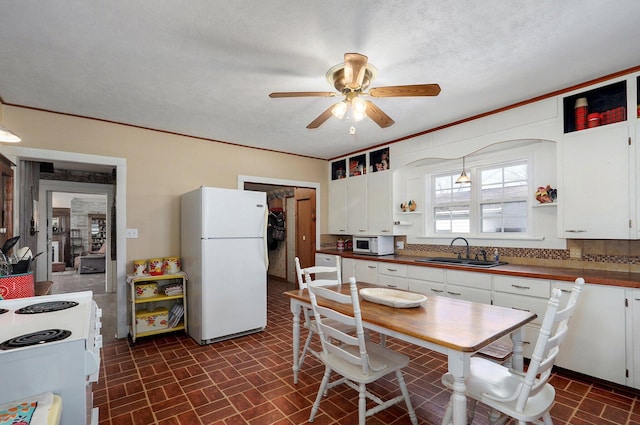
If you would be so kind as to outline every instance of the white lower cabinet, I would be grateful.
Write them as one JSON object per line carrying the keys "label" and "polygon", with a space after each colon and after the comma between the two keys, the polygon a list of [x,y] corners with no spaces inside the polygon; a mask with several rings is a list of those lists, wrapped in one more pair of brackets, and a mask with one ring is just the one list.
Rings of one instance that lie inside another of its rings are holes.
{"label": "white lower cabinet", "polygon": [[444,295],[445,286],[444,277],[445,269],[415,266],[407,266],[408,288],[409,291],[421,293],[427,295]]}
{"label": "white lower cabinet", "polygon": [[629,374],[627,385],[636,388],[640,388],[640,290],[636,289],[626,289],[626,296],[628,305],[626,322],[629,326],[627,328],[627,354]]}
{"label": "white lower cabinet", "polygon": [[408,290],[407,270],[407,266],[402,264],[379,262],[377,267],[378,277],[378,285],[394,289]]}
{"label": "white lower cabinet", "polygon": [[451,270],[446,270],[446,283],[444,295],[448,297],[487,304],[491,304],[492,298],[491,290],[492,288],[492,276],[488,274]]}
{"label": "white lower cabinet", "polygon": [[479,289],[456,285],[452,285],[447,283],[444,295],[451,298],[455,298],[464,300],[486,304],[491,304],[491,291],[487,290]]}
{"label": "white lower cabinet", "polygon": [[[627,380],[625,331],[625,288],[601,285],[595,285],[586,283],[583,287],[575,312],[571,319],[567,336],[560,348],[559,354],[556,360],[556,365],[571,370],[616,383],[626,385]],[[559,287],[563,292],[561,305],[565,305],[573,282],[553,282],[554,287]]]}
{"label": "white lower cabinet", "polygon": [[[335,255],[320,253],[315,253],[315,266],[332,267],[340,267],[341,259],[339,255]],[[315,279],[323,279],[332,280],[336,279],[336,273],[316,273]],[[342,280],[342,273],[340,277]]]}
{"label": "white lower cabinet", "polygon": [[[562,344],[556,362],[557,366],[607,381],[640,389],[640,289],[626,289],[622,287],[592,284],[586,283],[583,288],[576,310],[571,320],[566,338]],[[551,288],[556,287],[562,289],[561,306],[565,305],[574,282],[529,278],[454,270],[432,267],[412,266],[384,262],[350,259],[342,259],[343,281],[354,274],[359,282],[366,282],[431,295],[439,295],[534,312],[538,317],[523,328],[523,348],[525,357],[531,358],[551,293]]]}
{"label": "white lower cabinet", "polygon": [[355,260],[351,258],[342,258],[341,262],[342,282],[344,283],[348,283],[350,278],[355,276]]}
{"label": "white lower cabinet", "polygon": [[372,284],[378,284],[378,273],[377,268],[378,262],[374,261],[364,260],[354,260],[354,274],[358,282],[364,282]]}

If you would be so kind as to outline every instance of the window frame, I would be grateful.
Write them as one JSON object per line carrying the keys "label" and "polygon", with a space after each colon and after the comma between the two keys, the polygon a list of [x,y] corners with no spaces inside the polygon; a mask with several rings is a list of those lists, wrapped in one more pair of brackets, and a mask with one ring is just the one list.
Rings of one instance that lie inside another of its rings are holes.
{"label": "window frame", "polygon": [[[501,152],[493,152],[465,157],[465,170],[471,179],[469,214],[470,220],[468,233],[454,232],[435,232],[435,178],[450,175],[459,176],[462,171],[462,159],[446,160],[438,164],[434,164],[424,171],[423,175],[424,195],[427,204],[424,213],[423,229],[424,229],[423,237],[443,239],[458,237],[462,237],[474,239],[526,239],[534,237],[534,215],[531,208],[531,200],[534,196],[535,166],[534,161],[535,155],[533,149],[522,149],[512,150],[508,149]],[[481,232],[481,191],[479,180],[482,170],[494,167],[504,167],[520,163],[527,163],[527,195],[524,199],[512,198],[504,198],[499,201],[504,202],[513,199],[526,201],[526,232]]]}

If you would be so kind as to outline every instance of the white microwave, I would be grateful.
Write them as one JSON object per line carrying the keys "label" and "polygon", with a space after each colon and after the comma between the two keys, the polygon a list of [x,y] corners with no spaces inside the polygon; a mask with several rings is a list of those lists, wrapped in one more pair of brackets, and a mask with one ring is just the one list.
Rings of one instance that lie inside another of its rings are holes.
{"label": "white microwave", "polygon": [[370,255],[387,255],[394,254],[394,236],[360,236],[358,237],[353,237],[353,252],[356,253]]}

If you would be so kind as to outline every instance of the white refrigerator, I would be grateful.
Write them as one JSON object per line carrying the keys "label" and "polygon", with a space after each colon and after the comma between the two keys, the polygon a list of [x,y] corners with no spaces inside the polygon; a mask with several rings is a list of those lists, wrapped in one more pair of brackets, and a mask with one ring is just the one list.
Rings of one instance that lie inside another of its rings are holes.
{"label": "white refrigerator", "polygon": [[266,288],[268,261],[266,236],[267,210],[266,194],[262,192],[244,191],[203,186],[181,196],[181,250],[182,266],[188,277],[187,301],[189,314],[188,333],[200,345],[260,331],[266,327],[267,307]]}

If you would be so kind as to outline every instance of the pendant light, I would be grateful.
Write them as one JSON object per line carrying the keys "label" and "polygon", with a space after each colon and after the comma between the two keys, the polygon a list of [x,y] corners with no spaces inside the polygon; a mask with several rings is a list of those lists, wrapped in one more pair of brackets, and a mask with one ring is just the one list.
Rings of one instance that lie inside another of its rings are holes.
{"label": "pendant light", "polygon": [[467,176],[465,169],[465,158],[463,155],[463,169],[461,174],[458,178],[455,183],[458,184],[471,183],[471,179]]}
{"label": "pendant light", "polygon": [[1,125],[0,126],[0,142],[15,143],[21,142],[21,138],[11,131],[5,127]]}

